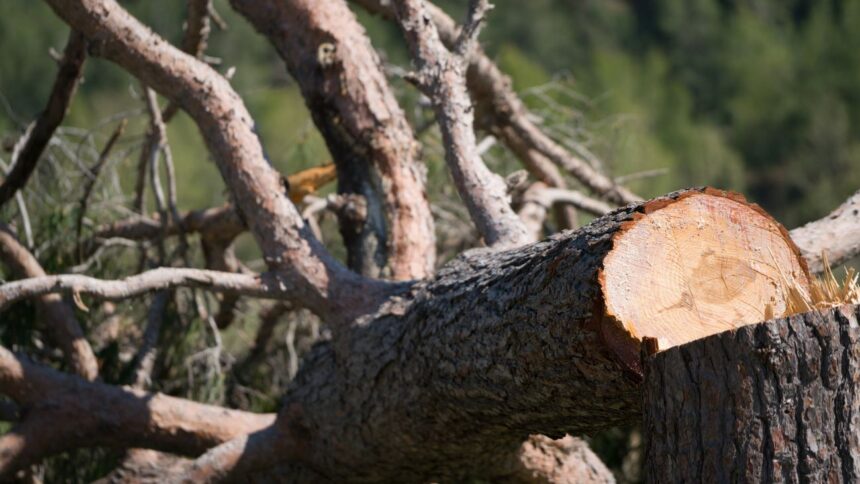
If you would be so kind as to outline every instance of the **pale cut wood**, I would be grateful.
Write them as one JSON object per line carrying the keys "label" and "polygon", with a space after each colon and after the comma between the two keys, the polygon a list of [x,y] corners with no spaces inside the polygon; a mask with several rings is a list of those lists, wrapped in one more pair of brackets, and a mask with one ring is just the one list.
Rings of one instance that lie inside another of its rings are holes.
{"label": "pale cut wood", "polygon": [[740,199],[711,196],[705,193],[693,193],[670,205],[646,204],[645,213],[624,227],[614,240],[614,247],[605,260],[601,280],[608,315],[622,322],[626,330],[636,338],[650,337],[658,340],[660,350],[719,332],[764,320],[768,304],[778,316],[786,311],[785,297],[790,287],[808,288],[809,276],[804,262],[782,226],[762,211]]}

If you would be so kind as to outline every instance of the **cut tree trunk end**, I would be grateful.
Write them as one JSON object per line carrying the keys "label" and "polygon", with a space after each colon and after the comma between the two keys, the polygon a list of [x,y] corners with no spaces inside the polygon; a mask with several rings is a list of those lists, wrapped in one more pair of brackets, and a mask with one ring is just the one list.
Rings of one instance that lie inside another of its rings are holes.
{"label": "cut tree trunk end", "polygon": [[[609,331],[611,339],[618,339],[616,348],[625,359],[639,359],[638,344],[646,337],[656,340],[656,350],[663,350],[716,333],[768,319],[767,314],[785,315],[787,308],[786,298],[792,287],[808,293],[810,278],[805,262],[784,228],[756,205],[750,204],[737,194],[706,188],[646,202],[619,229],[613,237],[613,249],[605,256],[599,276],[605,311],[604,331]],[[623,342],[631,338],[637,345],[627,345]]]}
{"label": "cut tree trunk end", "polygon": [[800,314],[734,330],[682,345],[656,355],[648,366],[644,395],[645,475],[649,483],[676,482],[860,482],[860,398],[857,394],[860,377],[860,306],[847,305],[824,311]]}

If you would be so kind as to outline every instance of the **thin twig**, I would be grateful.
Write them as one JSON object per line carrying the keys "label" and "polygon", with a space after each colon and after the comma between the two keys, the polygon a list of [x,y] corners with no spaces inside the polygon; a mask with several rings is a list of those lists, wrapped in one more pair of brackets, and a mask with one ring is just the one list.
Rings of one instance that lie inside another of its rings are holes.
{"label": "thin twig", "polygon": [[83,195],[79,203],[79,208],[76,221],[76,253],[80,263],[83,259],[83,255],[80,244],[82,227],[86,212],[90,196],[103,166],[108,158],[115,144],[123,133],[127,125],[127,119],[123,119],[108,140],[99,156],[97,161],[90,170],[88,179],[85,183]]}

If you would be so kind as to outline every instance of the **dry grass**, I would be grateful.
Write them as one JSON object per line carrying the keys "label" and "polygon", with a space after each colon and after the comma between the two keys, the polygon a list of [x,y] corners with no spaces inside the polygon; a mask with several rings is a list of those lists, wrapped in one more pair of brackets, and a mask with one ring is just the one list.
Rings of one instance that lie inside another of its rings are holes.
{"label": "dry grass", "polygon": [[[822,276],[813,276],[808,293],[802,286],[794,284],[788,285],[788,293],[786,294],[787,306],[783,317],[814,310],[822,310],[846,304],[860,304],[860,285],[858,285],[858,275],[853,268],[847,268],[841,282],[830,268],[826,254],[822,254],[825,270]],[[770,305],[766,310],[766,319],[773,319],[773,310]]]}

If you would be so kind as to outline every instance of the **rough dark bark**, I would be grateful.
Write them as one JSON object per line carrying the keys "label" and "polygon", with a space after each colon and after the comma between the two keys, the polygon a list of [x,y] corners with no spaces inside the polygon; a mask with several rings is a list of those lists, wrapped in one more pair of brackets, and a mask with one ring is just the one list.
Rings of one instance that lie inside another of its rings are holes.
{"label": "rough dark bark", "polygon": [[642,219],[642,213],[672,204],[684,193],[642,205],[620,209],[577,231],[555,236],[543,242],[504,252],[472,251],[447,264],[432,280],[415,285],[410,293],[392,301],[379,313],[358,323],[345,338],[317,346],[308,357],[286,396],[278,425],[284,433],[300,440],[293,447],[302,451],[292,457],[335,480],[348,479],[363,481],[457,479],[473,476],[493,476],[502,471],[498,458],[512,454],[531,433],[560,437],[565,433],[586,434],[630,421],[638,416],[640,374],[637,342],[625,336],[612,319],[603,317],[603,295],[598,278],[606,254],[612,250],[614,237],[625,223]]}
{"label": "rough dark bark", "polygon": [[845,306],[827,311],[802,314],[745,327],[689,343],[658,354],[648,365],[644,397],[645,472],[647,482],[860,482],[860,399],[857,395],[860,378],[860,306]]}
{"label": "rough dark bark", "polygon": [[423,167],[419,166],[418,146],[413,133],[386,80],[380,62],[363,29],[343,0],[312,1],[308,0],[269,0],[263,1],[231,0],[231,4],[268,38],[285,62],[290,73],[297,81],[316,125],[322,134],[337,166],[339,192],[346,195],[359,194],[365,199],[367,208],[364,220],[341,219],[342,232],[349,254],[349,266],[363,274],[378,275],[388,259],[392,276],[396,279],[416,279],[432,274],[435,258],[435,241],[432,218],[424,187]]}

